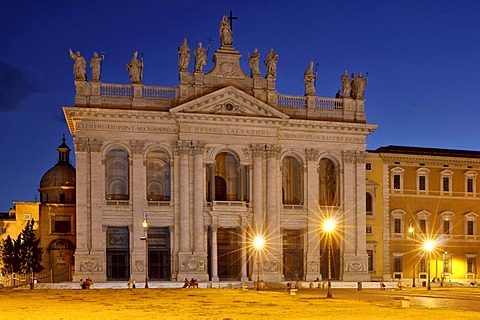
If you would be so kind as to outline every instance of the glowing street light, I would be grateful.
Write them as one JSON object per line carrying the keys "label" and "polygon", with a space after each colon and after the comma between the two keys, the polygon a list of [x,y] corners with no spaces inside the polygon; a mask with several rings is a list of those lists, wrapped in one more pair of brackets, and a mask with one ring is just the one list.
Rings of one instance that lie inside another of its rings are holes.
{"label": "glowing street light", "polygon": [[323,229],[326,234],[327,234],[328,238],[328,279],[327,294],[327,298],[331,298],[333,297],[331,291],[331,256],[332,238],[332,234],[334,231],[336,226],[335,221],[330,219],[331,220],[326,220],[323,225]]}
{"label": "glowing street light", "polygon": [[263,248],[265,244],[265,239],[261,236],[257,236],[254,238],[253,245],[257,254],[257,287],[256,285],[257,291],[261,290],[259,289],[260,285],[260,269],[261,265],[260,260],[260,252]]}
{"label": "glowing street light", "polygon": [[144,236],[139,239],[146,241],[145,242],[145,288],[149,288],[148,281],[148,235],[148,230],[147,215],[148,214],[144,213],[144,219],[142,224],[144,231]]}
{"label": "glowing street light", "polygon": [[431,257],[431,253],[434,249],[435,247],[435,242],[432,240],[426,240],[424,244],[424,248],[428,253],[428,275],[427,290],[431,290],[430,279],[430,274],[431,270],[430,269]]}

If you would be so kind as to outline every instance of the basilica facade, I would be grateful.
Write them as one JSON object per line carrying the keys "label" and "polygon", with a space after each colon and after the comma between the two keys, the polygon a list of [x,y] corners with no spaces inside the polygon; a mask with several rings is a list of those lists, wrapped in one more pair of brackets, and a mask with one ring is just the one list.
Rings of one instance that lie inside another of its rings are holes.
{"label": "basilica facade", "polygon": [[[206,53],[200,42],[194,53],[194,63],[190,63],[190,50],[186,38],[178,49],[179,84],[175,87],[147,86],[142,83],[143,62],[135,53],[127,66],[132,84],[108,84],[100,82],[100,75],[92,67],[92,80],[76,74],[76,93],[74,105],[63,109],[71,133],[74,137],[76,161],[76,220],[75,281],[89,276],[97,281],[140,279],[179,281],[193,277],[201,281],[252,280],[280,281],[292,278],[310,281],[327,278],[327,252],[331,252],[331,278],[346,281],[369,281],[366,226],[366,142],[366,138],[377,127],[366,122],[364,103],[365,77],[343,79],[343,93],[335,98],[317,97],[312,82],[316,75],[310,66],[304,74],[305,94],[300,96],[280,94],[276,89],[278,54],[272,49],[266,56],[266,75],[261,74],[257,49],[249,59],[249,75],[240,66],[241,54],[234,47],[230,27],[222,22],[220,33],[221,46],[213,53],[214,68],[205,72]],[[322,225],[329,219],[335,220],[334,233],[327,235]],[[262,236],[265,244],[261,249],[253,247],[254,238]]]}

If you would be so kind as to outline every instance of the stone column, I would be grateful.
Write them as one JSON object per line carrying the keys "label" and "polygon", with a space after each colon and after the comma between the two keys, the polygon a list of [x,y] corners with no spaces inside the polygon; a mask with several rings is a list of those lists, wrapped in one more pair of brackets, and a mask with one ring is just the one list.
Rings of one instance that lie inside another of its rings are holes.
{"label": "stone column", "polygon": [[305,281],[314,281],[317,277],[321,279],[320,270],[320,220],[318,209],[319,189],[318,155],[320,153],[315,149],[306,149],[306,158],[307,162],[306,169],[306,182],[305,186],[307,191],[306,194],[306,199],[308,219],[307,232],[306,264]]}
{"label": "stone column", "polygon": [[194,142],[192,147],[194,156],[193,157],[194,166],[193,171],[193,191],[192,189],[193,197],[193,242],[194,250],[192,259],[196,262],[197,267],[193,270],[197,279],[205,281],[208,280],[208,275],[206,266],[208,265],[206,248],[205,244],[206,232],[208,232],[204,225],[205,180],[204,159],[204,145],[198,142]]}
{"label": "stone column", "polygon": [[280,229],[280,214],[278,206],[280,202],[278,198],[278,188],[282,187],[277,176],[280,174],[278,163],[278,159],[280,152],[280,147],[275,145],[267,145],[266,152],[266,169],[267,173],[266,178],[266,233],[268,237],[265,242],[269,249],[269,255],[264,249],[264,253],[267,254],[266,258],[268,263],[262,265],[266,281],[279,281],[283,280],[283,271],[281,267],[282,263],[282,239]]}
{"label": "stone column", "polygon": [[74,281],[78,282],[80,278],[83,278],[80,272],[82,263],[88,262],[89,247],[90,229],[89,223],[90,207],[89,201],[90,197],[90,183],[88,174],[90,171],[90,157],[88,139],[84,139],[79,137],[75,137],[74,141],[76,160],[76,192],[77,198],[83,202],[77,201],[76,206],[76,232],[77,236],[76,240],[75,261],[75,267],[76,271]]}
{"label": "stone column", "polygon": [[247,231],[248,221],[246,221],[246,217],[241,217],[241,248],[241,281],[244,282],[248,281],[247,268],[247,262],[248,264],[247,255]]}
{"label": "stone column", "polygon": [[215,199],[215,177],[216,163],[212,163],[208,164],[208,167],[210,179],[210,193],[211,201],[212,203]]}
{"label": "stone column", "polygon": [[263,144],[252,144],[253,166],[252,174],[253,186],[253,212],[254,216],[253,227],[253,231],[254,235],[263,235],[264,231],[264,220],[263,197],[263,161],[265,154],[265,148]]}
{"label": "stone column", "polygon": [[105,239],[105,235],[102,219],[102,211],[95,208],[100,208],[105,200],[103,183],[105,175],[104,175],[100,151],[103,144],[102,141],[94,139],[86,139],[76,138],[75,143],[76,153],[78,158],[77,163],[77,196],[82,196],[76,199],[85,199],[85,203],[77,203],[76,224],[77,222],[77,243],[75,255],[76,272],[75,273],[75,281],[87,276],[94,277],[100,281],[106,281],[106,266],[104,241],[97,241],[97,239]]}
{"label": "stone column", "polygon": [[190,204],[189,181],[189,163],[190,145],[182,141],[179,141],[178,149],[179,155],[179,206],[180,219],[179,223],[180,229],[180,252],[184,253],[191,251],[190,246],[190,224],[189,226],[190,219],[189,214]]}
{"label": "stone column", "polygon": [[219,281],[218,270],[218,258],[217,251],[218,253],[217,242],[217,232],[218,226],[216,225],[212,225],[210,229],[211,229],[211,270],[212,274],[211,276],[211,280],[217,282]]}
{"label": "stone column", "polygon": [[173,242],[172,253],[173,257],[172,261],[175,277],[176,278],[182,280],[182,278],[178,277],[179,267],[179,259],[178,255],[180,250],[180,208],[180,178],[179,180],[180,175],[179,154],[176,144],[172,146],[174,149],[174,154],[173,161],[171,161],[171,170],[173,173],[173,187],[172,185],[173,198],[170,200],[173,201],[174,209],[174,229]]}
{"label": "stone column", "polygon": [[204,168],[203,163],[204,147],[202,144],[196,143],[193,148],[194,156],[194,179],[193,198],[194,229],[194,249],[196,254],[206,255],[204,244],[204,213],[203,211],[205,194],[204,187]]}
{"label": "stone column", "polygon": [[[144,141],[131,141],[130,144],[131,148],[129,178],[129,196],[132,207],[132,215],[131,219],[132,231],[130,229],[132,242],[130,244],[132,256],[132,266],[139,264],[145,267],[145,249],[146,251],[145,242],[140,239],[144,234],[144,230],[142,225],[144,217],[146,200],[146,164],[143,157]],[[145,277],[145,273],[144,270],[137,270],[132,267],[132,279],[141,279]],[[147,216],[147,221],[151,227],[151,225]]]}
{"label": "stone column", "polygon": [[[370,279],[368,272],[368,257],[366,251],[366,244],[359,244],[366,241],[365,226],[365,221],[362,223],[362,216],[361,212],[363,211],[363,220],[365,220],[365,195],[362,195],[363,202],[358,199],[358,190],[360,183],[365,184],[365,180],[364,165],[361,170],[363,174],[359,174],[357,166],[357,154],[353,151],[347,150],[343,152],[344,166],[344,199],[344,250],[343,281],[369,281]],[[363,227],[364,238],[357,238],[363,233],[358,228]],[[362,190],[365,194],[365,186]]]}

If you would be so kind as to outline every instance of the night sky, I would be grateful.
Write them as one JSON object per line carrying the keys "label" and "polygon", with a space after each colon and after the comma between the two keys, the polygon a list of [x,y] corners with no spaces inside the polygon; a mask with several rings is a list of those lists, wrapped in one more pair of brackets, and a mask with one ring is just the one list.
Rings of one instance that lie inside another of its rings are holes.
{"label": "night sky", "polygon": [[[94,51],[105,53],[101,80],[105,83],[130,84],[126,66],[135,50],[143,53],[145,66],[143,81],[145,85],[178,86],[177,49],[186,36],[192,53],[199,41],[208,46],[208,38],[212,39],[205,73],[213,67],[212,54],[219,46],[219,27],[222,16],[232,11],[239,18],[233,22],[234,47],[242,54],[241,62],[244,71],[249,74],[247,55],[258,47],[262,63],[269,49],[273,48],[279,55],[276,87],[279,94],[304,95],[303,74],[311,61],[318,63],[317,96],[333,97],[340,88],[340,77],[343,71],[368,73],[369,79],[365,95],[367,122],[380,126],[367,140],[367,149],[390,145],[401,145],[473,150],[480,150],[478,143],[480,127],[477,123],[480,113],[479,67],[480,53],[480,1],[246,1],[75,1],[41,1],[5,0],[0,6],[0,212],[5,212],[17,201],[33,201],[39,198],[38,188],[42,175],[57,162],[57,149],[64,133],[72,150],[72,162],[75,166],[73,141],[65,122],[61,106],[73,106],[75,90],[69,48],[82,54],[89,63]],[[261,63],[261,71],[265,76],[265,66]]]}

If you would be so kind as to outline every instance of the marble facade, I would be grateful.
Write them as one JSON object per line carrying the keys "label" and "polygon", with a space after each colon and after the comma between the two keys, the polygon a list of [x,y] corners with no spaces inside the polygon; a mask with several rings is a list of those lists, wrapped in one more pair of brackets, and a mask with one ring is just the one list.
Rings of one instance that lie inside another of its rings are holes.
{"label": "marble facade", "polygon": [[[281,76],[281,69],[264,77],[256,72],[247,74],[240,66],[241,55],[233,46],[233,41],[222,41],[222,46],[214,52],[214,68],[206,73],[201,70],[189,72],[185,65],[179,66],[179,85],[175,87],[147,86],[141,83],[123,84],[107,84],[97,81],[75,80],[76,93],[74,106],[62,108],[75,142],[77,180],[75,280],[89,276],[97,281],[131,278],[139,280],[145,277],[145,268],[168,267],[167,275],[149,268],[149,278],[176,281],[194,277],[201,281],[231,279],[254,281],[260,268],[261,278],[267,281],[280,281],[292,276],[288,266],[299,266],[298,278],[308,281],[326,277],[321,268],[322,219],[332,215],[338,220],[337,239],[339,257],[337,278],[346,281],[365,281],[370,279],[367,266],[365,199],[365,178],[366,137],[377,127],[366,123],[363,98],[321,98],[312,93],[302,96],[282,95],[275,90],[276,75]],[[148,222],[149,254],[168,258],[167,262],[146,261],[143,221],[145,214]],[[266,247],[259,256],[253,254],[251,242],[256,233],[266,237]],[[291,231],[300,239],[292,250],[296,255],[292,262],[284,257],[290,245],[285,236]],[[325,182],[329,174],[334,186]],[[227,257],[235,247],[236,255]]]}

